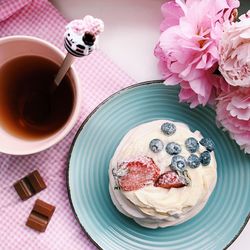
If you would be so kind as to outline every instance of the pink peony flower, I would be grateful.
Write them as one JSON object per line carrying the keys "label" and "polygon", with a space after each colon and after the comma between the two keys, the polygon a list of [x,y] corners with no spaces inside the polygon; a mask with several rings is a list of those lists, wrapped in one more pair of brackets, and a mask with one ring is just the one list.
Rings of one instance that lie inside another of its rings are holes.
{"label": "pink peony flower", "polygon": [[224,88],[224,80],[219,76],[212,73],[217,69],[219,56],[217,47],[222,31],[222,23],[229,18],[233,9],[239,6],[239,0],[187,0],[185,4],[182,0],[175,0],[163,4],[162,11],[165,18],[160,27],[162,32],[158,43],[155,49],[155,56],[159,58],[159,67],[165,80],[165,84],[170,85],[175,85],[180,83],[181,89],[179,97],[181,101],[186,101],[190,103],[192,108],[200,104],[205,105],[209,102],[213,101],[214,97],[221,92],[221,88]]}
{"label": "pink peony flower", "polygon": [[219,62],[219,69],[221,73],[225,79],[229,84],[233,86],[250,87],[250,11],[249,13],[240,17],[240,21],[231,23],[229,22],[225,22],[222,38],[219,44],[219,51],[220,55]]}
{"label": "pink peony flower", "polygon": [[216,107],[217,117],[218,122],[223,126],[225,130],[229,131],[230,136],[239,144],[241,148],[245,150],[245,153],[250,153],[250,88],[236,88],[229,93],[225,94],[221,94],[218,98],[218,102]]}
{"label": "pink peony flower", "polygon": [[[213,74],[213,69],[212,67],[209,73],[209,70],[201,73],[203,74],[199,77],[198,81],[202,81],[203,84],[196,84],[195,80],[189,82],[185,81],[180,82],[181,89],[179,95],[179,99],[182,101],[190,102],[190,107],[193,108],[200,104],[201,104],[205,105],[208,101],[210,105],[214,105],[215,103],[215,99],[220,93],[225,92],[229,92],[231,88],[229,86],[226,82],[223,77]],[[210,85],[212,81],[213,85]],[[190,83],[192,84],[194,85],[190,85]],[[210,99],[207,98],[210,97]]]}
{"label": "pink peony flower", "polygon": [[161,7],[161,10],[164,17],[164,19],[161,24],[160,26],[160,30],[163,31],[172,26],[178,25],[179,24],[179,20],[181,16],[184,16],[184,13],[182,9],[179,4],[174,1],[164,3]]}

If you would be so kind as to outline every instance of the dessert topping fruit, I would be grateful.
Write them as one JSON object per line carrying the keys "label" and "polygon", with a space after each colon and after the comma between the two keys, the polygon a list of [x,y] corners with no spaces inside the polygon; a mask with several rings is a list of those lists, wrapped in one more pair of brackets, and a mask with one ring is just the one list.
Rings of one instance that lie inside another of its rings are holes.
{"label": "dessert topping fruit", "polygon": [[160,152],[163,148],[164,146],[163,142],[159,139],[153,139],[152,141],[151,139],[151,143],[150,141],[149,147],[151,150],[152,151],[155,153],[156,153]]}
{"label": "dessert topping fruit", "polygon": [[165,123],[163,123],[161,127],[162,132],[166,135],[173,135],[176,131],[176,127],[173,123],[167,122]]}
{"label": "dessert topping fruit", "polygon": [[207,150],[211,152],[211,151],[215,151],[214,150],[215,145],[212,139],[208,138],[204,138],[200,140],[200,144],[206,148]]}
{"label": "dessert topping fruit", "polygon": [[166,152],[171,155],[176,155],[180,153],[181,151],[181,147],[178,143],[172,142],[171,142],[167,144],[166,148]]}
{"label": "dessert topping fruit", "polygon": [[156,181],[154,185],[154,186],[159,187],[170,189],[171,188],[180,188],[185,186],[186,185],[184,181],[180,177],[176,171],[167,171],[159,176],[159,177]]}
{"label": "dessert topping fruit", "polygon": [[173,156],[172,159],[170,166],[171,170],[176,171],[184,171],[184,170],[186,166],[186,161],[184,157],[179,155],[175,155],[177,156]]}
{"label": "dessert topping fruit", "polygon": [[199,145],[198,141],[194,138],[192,137],[188,137],[190,138],[186,139],[185,144],[186,147],[189,152],[194,153],[198,150],[199,146]]}
{"label": "dessert topping fruit", "polygon": [[141,156],[133,160],[124,162],[119,165],[116,169],[113,169],[112,173],[115,178],[117,182],[118,187],[119,187],[124,191],[134,191],[139,189],[147,185],[154,183],[158,178],[160,174],[160,169],[159,169],[151,158],[145,156]]}
{"label": "dessert topping fruit", "polygon": [[189,167],[194,169],[195,168],[199,167],[200,163],[200,159],[197,155],[193,154],[192,154],[188,157],[187,162],[187,164]]}
{"label": "dessert topping fruit", "polygon": [[209,151],[205,151],[201,153],[200,157],[200,161],[203,166],[205,166],[209,165],[209,164],[211,160],[211,156]]}

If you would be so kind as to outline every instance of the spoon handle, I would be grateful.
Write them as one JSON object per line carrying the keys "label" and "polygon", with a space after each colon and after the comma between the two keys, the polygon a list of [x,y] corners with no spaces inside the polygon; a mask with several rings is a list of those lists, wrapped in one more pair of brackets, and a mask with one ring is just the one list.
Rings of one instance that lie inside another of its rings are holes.
{"label": "spoon handle", "polygon": [[66,74],[73,62],[75,58],[74,56],[69,53],[68,52],[63,62],[61,67],[60,68],[60,69],[57,74],[54,80],[54,83],[57,85],[55,86],[59,86],[59,85],[63,78]]}

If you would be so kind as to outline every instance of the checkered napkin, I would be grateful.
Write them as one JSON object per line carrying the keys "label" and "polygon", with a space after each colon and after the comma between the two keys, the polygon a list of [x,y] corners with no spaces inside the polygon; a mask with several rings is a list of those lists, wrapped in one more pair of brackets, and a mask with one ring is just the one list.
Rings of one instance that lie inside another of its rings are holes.
{"label": "checkered napkin", "polygon": [[[81,114],[79,119],[76,125],[64,140],[53,147],[43,152],[28,156],[15,156],[0,154],[0,250],[15,250],[24,249],[41,250],[60,249],[74,250],[81,249],[93,249],[95,248],[81,229],[72,212],[68,199],[65,174],[67,163],[68,152],[74,136],[81,123],[92,110],[103,100],[116,91],[135,82],[113,63],[100,51],[95,51],[89,57],[77,59],[75,66],[81,80],[81,90],[83,96]],[[47,0],[0,0],[0,36],[18,35],[30,35],[42,38],[54,44],[64,51],[63,44],[63,39],[64,27],[67,22]],[[38,233],[24,225],[37,197],[57,207],[45,233]],[[47,184],[47,188],[27,201],[21,201],[13,187],[13,183],[35,169],[38,169]]]}

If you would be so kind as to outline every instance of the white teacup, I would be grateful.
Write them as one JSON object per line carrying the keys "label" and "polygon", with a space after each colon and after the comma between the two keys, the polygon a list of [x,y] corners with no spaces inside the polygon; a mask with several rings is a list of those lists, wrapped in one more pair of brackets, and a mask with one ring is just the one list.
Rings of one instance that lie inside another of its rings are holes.
{"label": "white teacup", "polygon": [[[52,146],[57,143],[65,137],[70,131],[73,127],[77,120],[80,109],[80,90],[79,81],[74,67],[71,67],[68,73],[74,94],[73,108],[69,117],[66,123],[57,131],[53,134],[45,138],[32,139],[32,140],[20,138],[16,136],[10,132],[4,129],[0,123],[0,152],[9,154],[18,155],[24,155],[36,153],[46,149]],[[60,50],[50,43],[40,39],[34,37],[24,36],[12,36],[8,37],[0,38],[0,68],[7,62],[17,57],[30,55],[39,56],[43,57],[52,61],[61,66],[63,60],[65,56]]]}

